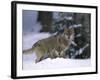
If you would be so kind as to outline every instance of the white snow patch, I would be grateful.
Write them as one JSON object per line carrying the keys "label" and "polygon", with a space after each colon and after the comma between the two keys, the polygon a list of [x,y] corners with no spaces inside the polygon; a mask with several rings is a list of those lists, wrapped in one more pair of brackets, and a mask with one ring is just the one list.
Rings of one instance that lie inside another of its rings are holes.
{"label": "white snow patch", "polygon": [[34,58],[35,57],[31,54],[27,55],[22,56],[24,57],[23,60],[23,69],[26,70],[30,70],[43,69],[58,69],[62,68],[60,69],[65,68],[71,68],[75,67],[73,68],[77,67],[75,68],[80,67],[89,67],[91,65],[90,60],[90,59],[83,60],[79,59],[81,60],[77,59],[66,59],[60,58],[52,59],[48,58],[40,62],[36,63],[35,64]]}

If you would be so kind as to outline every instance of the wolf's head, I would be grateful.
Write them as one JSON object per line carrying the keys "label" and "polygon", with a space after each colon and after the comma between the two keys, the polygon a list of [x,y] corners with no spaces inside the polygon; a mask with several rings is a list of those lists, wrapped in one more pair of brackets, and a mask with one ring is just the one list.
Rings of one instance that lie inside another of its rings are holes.
{"label": "wolf's head", "polygon": [[74,39],[74,28],[67,28],[65,27],[63,32],[62,35],[64,37],[67,39],[72,40]]}

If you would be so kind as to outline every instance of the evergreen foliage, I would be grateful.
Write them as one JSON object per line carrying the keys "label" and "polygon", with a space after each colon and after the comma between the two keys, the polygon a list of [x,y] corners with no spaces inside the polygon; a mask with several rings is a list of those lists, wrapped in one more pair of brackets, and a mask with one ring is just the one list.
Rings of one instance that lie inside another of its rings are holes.
{"label": "evergreen foliage", "polygon": [[71,45],[69,50],[67,52],[66,50],[66,55],[70,57],[68,58],[76,58],[83,59],[90,58],[90,14],[80,13],[64,13],[60,12],[59,15],[59,17],[56,21],[55,19],[53,24],[54,28],[52,32],[54,33],[56,32],[60,33],[58,32],[63,32],[64,27],[66,26],[67,28],[72,27],[74,28],[75,32],[75,38],[74,42],[78,45],[77,46],[73,45]]}

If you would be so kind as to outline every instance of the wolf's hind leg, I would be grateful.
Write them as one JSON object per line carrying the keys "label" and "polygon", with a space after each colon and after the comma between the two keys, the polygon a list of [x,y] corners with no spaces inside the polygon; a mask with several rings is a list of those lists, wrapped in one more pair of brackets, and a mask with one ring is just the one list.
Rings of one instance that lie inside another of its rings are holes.
{"label": "wolf's hind leg", "polygon": [[42,56],[37,56],[37,59],[36,57],[35,63],[37,63],[41,61],[42,60]]}
{"label": "wolf's hind leg", "polygon": [[38,49],[36,52],[36,57],[37,57],[35,61],[35,63],[37,63],[45,59],[46,59],[45,54],[42,50],[41,53]]}

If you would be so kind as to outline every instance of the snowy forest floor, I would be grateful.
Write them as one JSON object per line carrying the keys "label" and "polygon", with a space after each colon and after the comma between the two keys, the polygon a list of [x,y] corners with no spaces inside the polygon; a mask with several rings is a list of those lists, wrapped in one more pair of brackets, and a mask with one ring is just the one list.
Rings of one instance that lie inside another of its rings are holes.
{"label": "snowy forest floor", "polygon": [[[52,59],[48,58],[44,60],[40,61],[42,62],[36,63],[35,62],[36,57],[34,53],[34,52],[31,54],[23,54],[23,59],[22,57],[23,61],[22,59],[23,63],[23,70],[27,70],[42,69],[54,69],[69,68],[73,68],[78,67],[76,68],[81,67],[87,67],[91,66],[91,59],[70,59],[66,58],[68,59],[60,58]],[[49,37],[51,35],[48,33],[29,33],[31,34],[23,35],[23,50],[27,49],[31,47],[32,47],[33,44],[39,40],[41,40],[41,39]]]}

